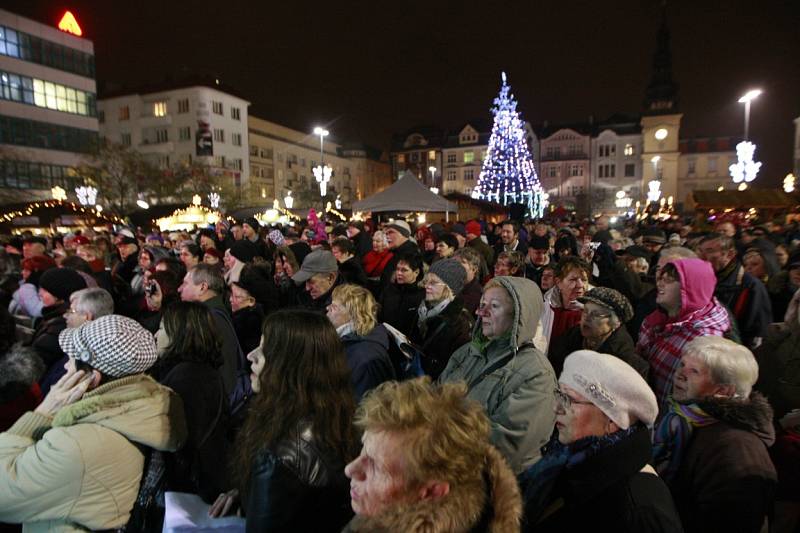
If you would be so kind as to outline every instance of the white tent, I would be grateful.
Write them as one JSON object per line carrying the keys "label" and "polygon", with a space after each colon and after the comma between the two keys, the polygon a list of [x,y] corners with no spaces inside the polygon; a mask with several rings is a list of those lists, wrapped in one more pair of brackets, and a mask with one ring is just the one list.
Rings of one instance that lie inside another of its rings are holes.
{"label": "white tent", "polygon": [[353,211],[374,212],[445,212],[448,216],[450,212],[457,213],[457,205],[432,192],[411,173],[408,169],[394,184],[382,191],[370,197],[353,204]]}

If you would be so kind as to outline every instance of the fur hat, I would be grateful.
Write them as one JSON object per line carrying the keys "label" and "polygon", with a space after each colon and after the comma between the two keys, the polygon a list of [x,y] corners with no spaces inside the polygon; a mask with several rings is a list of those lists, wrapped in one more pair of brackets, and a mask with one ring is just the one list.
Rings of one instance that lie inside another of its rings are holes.
{"label": "fur hat", "polygon": [[450,288],[454,295],[459,295],[463,287],[466,276],[466,271],[461,263],[457,259],[450,258],[437,261],[433,263],[428,272],[430,274],[434,274],[438,277]]}
{"label": "fur hat", "polygon": [[559,378],[559,383],[569,386],[585,397],[622,429],[626,429],[638,421],[651,427],[655,421],[658,411],[658,404],[654,392],[637,371],[627,363],[618,357],[589,350],[579,350],[572,353],[565,359],[562,373]]}
{"label": "fur hat", "polygon": [[63,351],[70,357],[85,362],[95,369],[109,376],[117,378],[141,373],[146,371],[157,361],[158,355],[153,335],[134,320],[120,315],[111,315],[104,316],[75,328],[68,328],[59,333],[59,343]]}
{"label": "fur hat", "polygon": [[250,263],[258,253],[258,250],[255,244],[249,240],[243,239],[244,240],[235,241],[230,248],[230,254],[238,260],[244,263]]}
{"label": "fur hat", "polygon": [[72,293],[87,287],[85,280],[78,272],[70,268],[52,268],[43,273],[39,281],[39,287],[45,290],[54,296],[65,302],[69,302],[70,297]]}

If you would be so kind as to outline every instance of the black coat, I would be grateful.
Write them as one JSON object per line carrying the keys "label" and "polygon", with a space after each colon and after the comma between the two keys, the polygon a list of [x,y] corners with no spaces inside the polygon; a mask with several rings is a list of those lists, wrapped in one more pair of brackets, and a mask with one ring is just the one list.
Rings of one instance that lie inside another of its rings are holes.
{"label": "black coat", "polygon": [[262,333],[262,326],[265,316],[261,304],[257,304],[240,309],[232,314],[232,320],[235,332],[243,352],[246,355],[259,346]]}
{"label": "black coat", "polygon": [[444,369],[453,353],[459,348],[470,341],[473,321],[463,306],[463,301],[460,296],[454,299],[440,314],[428,319],[425,324],[420,324],[417,316],[409,338],[421,349],[424,356],[421,361],[423,370],[433,379],[437,379]]}
{"label": "black coat", "polygon": [[408,336],[412,329],[416,320],[418,307],[425,297],[425,289],[415,284],[403,284],[391,283],[385,287],[380,297],[379,322],[386,322]]}
{"label": "black coat", "polygon": [[238,373],[246,368],[248,364],[240,345],[228,311],[219,295],[202,303],[211,310],[215,323],[216,329],[222,340],[223,365],[219,370],[225,388],[226,394],[230,394],[234,389]]}
{"label": "black coat", "polygon": [[464,285],[461,292],[461,296],[465,309],[472,318],[480,303],[480,299],[482,295],[483,288],[476,274],[476,277],[470,282]]}
{"label": "black coat", "polygon": [[612,531],[616,533],[683,532],[682,526],[668,488],[656,474],[641,471],[651,458],[651,442],[648,429],[642,427],[627,438],[609,447],[571,468],[563,468],[546,500],[545,510],[536,522],[526,507],[526,519],[522,531],[549,532]]}
{"label": "black coat", "polygon": [[364,231],[359,231],[359,233],[350,238],[354,245],[356,250],[356,256],[359,260],[365,256],[372,248],[372,236],[368,232]]}
{"label": "black coat", "polygon": [[[626,362],[646,379],[649,368],[649,363],[636,354],[634,342],[624,326],[619,326],[595,351],[616,356]],[[565,358],[574,351],[584,349],[583,340],[580,329],[580,324],[568,330],[565,334],[553,340],[547,355],[558,377],[562,373]]]}
{"label": "black coat", "polygon": [[244,503],[246,511],[246,529],[247,533],[284,531],[311,532],[339,532],[352,517],[349,493],[349,482],[344,473],[344,462],[325,449],[315,441],[312,429],[307,425],[299,424],[296,434],[278,443],[274,450],[266,450],[259,454],[250,476],[247,498]]}
{"label": "black coat", "polygon": [[59,334],[66,328],[66,320],[63,315],[69,307],[68,303],[63,302],[42,308],[42,316],[37,322],[34,335],[31,340],[30,345],[37,353],[48,368],[55,363],[63,358],[65,354],[61,348],[58,339]]}
{"label": "black coat", "polygon": [[359,258],[354,256],[338,265],[340,277],[343,279],[344,283],[355,284],[367,288],[369,283],[369,282]]}
{"label": "black coat", "polygon": [[208,364],[193,362],[181,362],[169,368],[161,369],[160,383],[172,389],[182,398],[188,435],[183,448],[167,457],[167,490],[199,494],[206,503],[212,503],[227,486],[227,442],[225,436],[229,415],[227,397],[218,371]]}
{"label": "black coat", "polygon": [[411,254],[422,255],[420,250],[416,243],[410,240],[408,240],[396,248],[391,250],[393,256],[386,265],[381,275],[381,286],[384,288],[390,284],[400,256],[406,254]]}
{"label": "black coat", "polygon": [[[714,296],[732,312],[736,319],[743,343],[747,348],[752,347],[755,338],[766,338],[769,325],[772,321],[772,305],[765,285],[759,280],[745,271],[738,260],[717,275],[717,283]],[[782,321],[782,316],[777,318]]]}
{"label": "black coat", "polygon": [[394,368],[390,359],[388,351],[390,339],[384,326],[378,325],[364,337],[352,332],[341,338],[344,345],[357,403],[360,402],[365,393],[384,382],[396,379]]}

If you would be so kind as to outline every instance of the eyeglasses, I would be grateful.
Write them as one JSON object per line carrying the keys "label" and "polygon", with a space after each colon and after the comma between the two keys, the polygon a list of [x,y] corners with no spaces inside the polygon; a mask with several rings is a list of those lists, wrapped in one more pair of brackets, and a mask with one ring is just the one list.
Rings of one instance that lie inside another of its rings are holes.
{"label": "eyeglasses", "polygon": [[584,309],[581,313],[589,319],[589,320],[597,322],[610,317],[612,315],[609,313],[601,313],[596,311],[588,312]]}
{"label": "eyeglasses", "polygon": [[579,405],[587,405],[593,403],[589,401],[581,401],[575,400],[559,389],[554,389],[554,395],[556,399],[557,404],[565,410],[571,410],[572,406],[576,404]]}
{"label": "eyeglasses", "polygon": [[432,286],[430,287],[440,286],[444,285],[444,282],[430,279],[426,278],[427,279],[423,279],[422,284],[424,286]]}

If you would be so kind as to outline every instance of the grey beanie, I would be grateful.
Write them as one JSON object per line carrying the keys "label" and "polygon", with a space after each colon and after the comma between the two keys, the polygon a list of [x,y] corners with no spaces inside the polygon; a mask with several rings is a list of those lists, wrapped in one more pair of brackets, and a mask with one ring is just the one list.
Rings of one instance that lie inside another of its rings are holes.
{"label": "grey beanie", "polygon": [[457,259],[449,258],[434,262],[427,273],[434,274],[442,280],[451,290],[455,296],[459,295],[463,287],[466,276],[466,272],[462,264]]}

